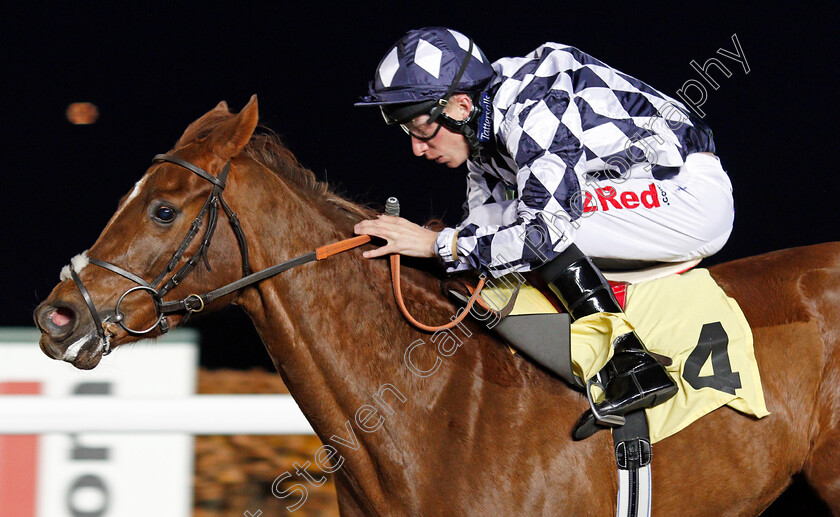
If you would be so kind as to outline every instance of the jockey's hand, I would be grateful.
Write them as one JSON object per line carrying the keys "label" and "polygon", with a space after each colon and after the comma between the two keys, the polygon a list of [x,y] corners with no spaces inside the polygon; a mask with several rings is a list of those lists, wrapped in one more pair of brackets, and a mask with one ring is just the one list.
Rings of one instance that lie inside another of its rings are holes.
{"label": "jockey's hand", "polygon": [[381,238],[387,241],[386,245],[363,253],[364,258],[372,258],[394,253],[414,257],[426,258],[435,256],[435,243],[438,233],[418,225],[401,217],[391,216],[382,214],[376,219],[361,221],[354,226],[354,233],[359,234],[365,234]]}

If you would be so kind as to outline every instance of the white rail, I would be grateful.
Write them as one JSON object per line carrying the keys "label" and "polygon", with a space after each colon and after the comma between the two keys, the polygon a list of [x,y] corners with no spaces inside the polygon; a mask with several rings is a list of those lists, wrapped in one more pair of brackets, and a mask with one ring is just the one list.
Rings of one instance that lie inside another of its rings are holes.
{"label": "white rail", "polygon": [[51,397],[31,395],[1,395],[0,400],[0,434],[83,433],[182,433],[200,435],[223,435],[244,434],[259,435],[314,434],[310,425],[290,395],[200,395],[168,399],[126,398],[92,395],[68,397]]}

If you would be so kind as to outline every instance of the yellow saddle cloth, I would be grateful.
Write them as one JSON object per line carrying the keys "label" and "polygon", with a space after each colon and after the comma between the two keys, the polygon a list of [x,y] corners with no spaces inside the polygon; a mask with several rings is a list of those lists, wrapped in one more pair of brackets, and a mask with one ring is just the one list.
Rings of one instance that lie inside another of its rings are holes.
{"label": "yellow saddle cloth", "polygon": [[[695,269],[685,273],[628,286],[625,314],[599,313],[579,319],[571,325],[571,356],[575,374],[584,380],[593,377],[612,356],[611,342],[618,336],[635,329],[649,350],[672,358],[673,362],[667,369],[680,388],[678,393],[667,402],[646,410],[652,444],[681,430],[699,418],[723,405],[727,405],[740,412],[760,418],[769,414],[766,408],[750,328],[736,301],[725,294],[705,269]],[[537,288],[523,283],[511,314],[535,314],[557,312]],[[498,288],[494,288],[496,298],[500,295]]]}

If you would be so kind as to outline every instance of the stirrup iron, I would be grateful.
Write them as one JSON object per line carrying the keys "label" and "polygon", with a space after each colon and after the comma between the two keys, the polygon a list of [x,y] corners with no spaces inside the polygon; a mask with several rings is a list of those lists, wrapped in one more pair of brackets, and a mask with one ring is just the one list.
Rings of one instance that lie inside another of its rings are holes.
{"label": "stirrup iron", "polygon": [[593,385],[599,387],[603,393],[606,393],[605,387],[600,380],[600,372],[586,381],[586,392],[592,414],[597,422],[603,425],[611,427],[616,427],[624,425],[626,421],[625,417],[620,415],[602,415],[596,408],[596,404],[592,395],[591,388]]}

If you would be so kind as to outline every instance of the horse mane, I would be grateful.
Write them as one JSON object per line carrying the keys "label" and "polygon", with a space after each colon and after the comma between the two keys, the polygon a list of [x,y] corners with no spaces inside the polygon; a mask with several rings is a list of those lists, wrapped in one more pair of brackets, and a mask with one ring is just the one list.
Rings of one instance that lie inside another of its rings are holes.
{"label": "horse mane", "polygon": [[[280,137],[271,129],[261,125],[240,153],[264,166],[280,177],[290,181],[317,202],[325,202],[340,209],[355,222],[360,220],[373,218],[378,214],[374,210],[351,201],[331,188],[328,182],[318,180],[314,172],[300,164],[297,158],[283,143]],[[208,113],[190,125],[175,145],[175,149],[206,137],[220,124],[234,117],[229,111],[217,109]]]}

